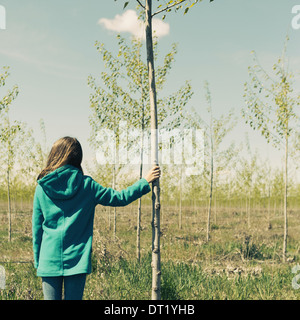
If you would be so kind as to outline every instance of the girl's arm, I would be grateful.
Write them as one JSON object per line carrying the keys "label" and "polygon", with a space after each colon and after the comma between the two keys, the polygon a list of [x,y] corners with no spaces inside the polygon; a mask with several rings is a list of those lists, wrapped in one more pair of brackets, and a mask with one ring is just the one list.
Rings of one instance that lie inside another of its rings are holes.
{"label": "girl's arm", "polygon": [[96,182],[94,180],[94,187],[96,191],[95,196],[96,204],[100,204],[104,206],[109,206],[116,207],[125,206],[136,200],[151,191],[149,183],[150,183],[157,179],[160,175],[160,171],[159,167],[153,167],[149,172],[146,177],[141,179],[135,183],[131,186],[121,191],[117,191],[111,188],[105,188]]}
{"label": "girl's arm", "polygon": [[34,259],[34,267],[38,269],[39,257],[40,249],[42,240],[42,236],[43,232],[42,226],[44,219],[40,206],[40,204],[37,196],[37,192],[35,192],[33,205],[32,226],[33,247]]}

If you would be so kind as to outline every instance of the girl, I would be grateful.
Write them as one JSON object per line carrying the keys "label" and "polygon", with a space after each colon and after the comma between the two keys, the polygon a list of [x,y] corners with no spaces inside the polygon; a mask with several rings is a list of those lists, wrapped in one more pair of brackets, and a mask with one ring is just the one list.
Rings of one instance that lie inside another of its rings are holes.
{"label": "girl", "polygon": [[146,177],[141,179],[126,189],[119,192],[109,188],[104,188],[90,177],[83,174],[81,166],[82,158],[82,147],[76,138],[64,137],[55,142],[50,152],[46,166],[39,175],[37,179],[38,184],[35,191],[33,207],[32,226],[33,240],[34,265],[37,270],[37,276],[42,277],[44,300],[62,300],[62,287],[64,283],[64,300],[82,300],[85,283],[86,275],[91,273],[91,260],[93,225],[95,206],[99,204],[106,206],[125,206],[151,191],[149,184],[160,177],[160,168],[157,166],[150,170]]}

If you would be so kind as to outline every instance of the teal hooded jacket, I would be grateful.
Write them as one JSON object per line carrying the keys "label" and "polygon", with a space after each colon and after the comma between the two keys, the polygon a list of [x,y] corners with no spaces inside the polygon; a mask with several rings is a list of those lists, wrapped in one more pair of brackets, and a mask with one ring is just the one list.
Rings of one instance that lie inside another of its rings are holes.
{"label": "teal hooded jacket", "polygon": [[151,191],[149,184],[146,179],[142,178],[131,186],[121,191],[117,191],[111,188],[105,188],[88,176],[84,175],[80,170],[70,165],[65,165],[50,173],[38,181],[34,196],[32,222],[34,265],[37,270],[37,275],[42,277],[57,276],[64,276],[85,273],[91,273],[91,258],[94,214],[96,205],[111,206],[116,207],[125,206]]}

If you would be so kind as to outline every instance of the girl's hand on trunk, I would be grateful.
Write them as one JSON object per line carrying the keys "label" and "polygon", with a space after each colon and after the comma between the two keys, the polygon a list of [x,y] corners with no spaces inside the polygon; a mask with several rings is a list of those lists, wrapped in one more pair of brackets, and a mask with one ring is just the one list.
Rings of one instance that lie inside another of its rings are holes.
{"label": "girl's hand on trunk", "polygon": [[160,168],[159,166],[156,166],[152,168],[148,173],[145,178],[148,182],[149,183],[153,182],[154,181],[160,177],[161,173]]}

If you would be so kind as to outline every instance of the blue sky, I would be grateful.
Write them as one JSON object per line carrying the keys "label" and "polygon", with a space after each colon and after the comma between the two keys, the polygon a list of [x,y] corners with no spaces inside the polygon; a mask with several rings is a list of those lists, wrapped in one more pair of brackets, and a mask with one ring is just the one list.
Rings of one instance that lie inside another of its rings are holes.
{"label": "blue sky", "polygon": [[[90,134],[89,119],[89,98],[90,90],[87,85],[87,77],[91,74],[97,77],[103,69],[103,65],[94,46],[96,40],[105,43],[106,47],[113,50],[116,46],[115,31],[109,30],[103,24],[99,24],[99,18],[112,20],[118,15],[123,15],[123,1],[103,0],[60,0],[0,0],[0,4],[6,8],[7,20],[7,30],[0,30],[0,66],[11,66],[11,75],[8,85],[19,84],[20,94],[11,110],[11,117],[28,123],[35,131],[38,139],[39,118],[45,120],[49,145],[63,135],[76,136],[82,143],[85,154],[85,160],[90,160],[93,155],[87,140]],[[195,93],[191,104],[201,112],[205,111],[203,82],[207,80],[210,84],[215,114],[227,113],[233,107],[239,117],[239,123],[228,140],[242,141],[247,130],[253,149],[257,148],[263,157],[269,156],[275,165],[281,165],[281,155],[266,144],[265,140],[246,126],[240,117],[240,109],[244,106],[243,95],[243,85],[248,79],[247,67],[252,61],[250,51],[255,50],[263,66],[269,71],[282,51],[286,34],[289,33],[288,55],[291,67],[296,77],[295,90],[300,92],[300,30],[292,30],[291,25],[292,15],[291,10],[294,5],[300,4],[300,0],[215,0],[212,4],[205,0],[192,8],[185,17],[181,12],[170,14],[165,21],[169,27],[169,33],[160,38],[159,47],[162,56],[170,50],[171,44],[177,42],[179,51],[167,84],[166,93],[179,89],[185,80],[190,80]],[[131,0],[131,4],[125,10],[135,9],[135,1]],[[122,35],[130,37],[130,32]]]}

